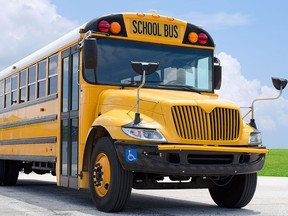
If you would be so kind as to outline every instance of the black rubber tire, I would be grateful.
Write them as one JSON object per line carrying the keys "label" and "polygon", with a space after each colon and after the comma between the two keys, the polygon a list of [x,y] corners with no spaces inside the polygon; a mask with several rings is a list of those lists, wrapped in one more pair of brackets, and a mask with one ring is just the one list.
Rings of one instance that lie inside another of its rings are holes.
{"label": "black rubber tire", "polygon": [[[123,169],[118,159],[117,155],[112,139],[108,137],[103,137],[98,140],[94,148],[92,153],[89,174],[89,178],[90,188],[92,196],[92,199],[97,209],[101,211],[108,212],[117,212],[122,211],[130,197],[131,193],[133,178],[132,172],[126,171]],[[105,154],[109,160],[110,164],[110,184],[106,194],[103,196],[99,196],[94,186],[94,165],[98,155],[102,155],[100,154]]]}
{"label": "black rubber tire", "polygon": [[235,175],[232,179],[227,185],[223,186],[218,186],[216,185],[209,189],[210,194],[215,203],[220,207],[229,208],[241,208],[245,206],[250,202],[254,195],[257,185],[257,173],[251,173],[253,174]]}
{"label": "black rubber tire", "polygon": [[5,172],[4,180],[3,181],[4,185],[8,186],[12,186],[17,184],[19,173],[20,163],[19,161],[6,161]]}
{"label": "black rubber tire", "polygon": [[6,161],[4,160],[0,160],[0,186],[3,184],[5,176],[6,165]]}

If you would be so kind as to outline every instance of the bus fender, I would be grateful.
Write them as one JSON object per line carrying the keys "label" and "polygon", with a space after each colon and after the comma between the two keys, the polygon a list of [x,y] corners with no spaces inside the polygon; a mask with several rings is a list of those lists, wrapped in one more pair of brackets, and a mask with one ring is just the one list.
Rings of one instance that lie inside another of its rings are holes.
{"label": "bus fender", "polygon": [[113,137],[117,137],[119,140],[119,134],[125,137],[124,133],[121,130],[121,126],[133,121],[133,118],[129,117],[126,113],[127,113],[127,109],[125,115],[120,115],[125,111],[115,110],[111,110],[95,119],[88,132],[85,143],[85,147],[83,161],[83,165],[82,169],[83,171],[87,171],[89,170],[89,166],[92,150],[93,152],[93,147],[96,141],[100,138],[106,136],[110,136],[113,140]]}

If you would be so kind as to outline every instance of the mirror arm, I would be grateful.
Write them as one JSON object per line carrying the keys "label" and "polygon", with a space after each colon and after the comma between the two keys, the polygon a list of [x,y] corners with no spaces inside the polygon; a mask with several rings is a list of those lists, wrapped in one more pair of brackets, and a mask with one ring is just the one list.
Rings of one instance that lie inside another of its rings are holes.
{"label": "mirror arm", "polygon": [[252,115],[252,119],[254,119],[254,103],[258,101],[272,100],[276,100],[276,99],[280,98],[280,97],[282,94],[282,90],[283,90],[281,85],[280,89],[279,94],[277,97],[271,98],[262,98],[254,99],[252,103],[251,109]]}
{"label": "mirror arm", "polygon": [[92,36],[93,33],[90,29],[89,31],[85,33],[83,38],[78,42],[78,49],[81,49],[83,47],[84,43],[84,41]]}
{"label": "mirror arm", "polygon": [[136,104],[136,109],[134,121],[134,125],[136,125],[140,123],[141,121],[139,110],[140,96],[140,90],[145,84],[146,71],[144,69],[143,73],[143,77],[142,82],[138,88],[137,89]]}

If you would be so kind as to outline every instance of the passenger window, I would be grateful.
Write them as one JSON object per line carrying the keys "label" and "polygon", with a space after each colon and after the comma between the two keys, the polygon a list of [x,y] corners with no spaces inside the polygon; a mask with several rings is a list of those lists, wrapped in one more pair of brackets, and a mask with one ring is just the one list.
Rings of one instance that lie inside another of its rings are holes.
{"label": "passenger window", "polygon": [[37,79],[38,84],[37,82],[38,85],[37,98],[40,98],[46,96],[46,60],[41,62],[38,65],[38,72],[37,76],[38,80]]}
{"label": "passenger window", "polygon": [[11,88],[12,86],[11,92],[12,104],[10,105],[14,105],[18,103],[18,74],[13,76],[12,75],[11,82]]}
{"label": "passenger window", "polygon": [[4,108],[3,107],[3,101],[4,97],[3,99],[4,91],[4,81],[2,81],[4,80],[0,81],[0,109]]}
{"label": "passenger window", "polygon": [[19,97],[19,103],[27,102],[26,101],[27,97],[26,92],[26,80],[27,82],[26,74],[26,70],[24,70],[20,72],[20,82]]}
{"label": "passenger window", "polygon": [[35,90],[36,84],[35,86],[36,76],[36,65],[32,65],[34,66],[29,67],[28,74],[28,101],[34,100],[35,98]]}
{"label": "passenger window", "polygon": [[5,103],[4,101],[5,105],[5,109],[6,108],[11,106],[11,79],[10,77],[6,79],[5,82]]}
{"label": "passenger window", "polygon": [[48,80],[48,95],[52,94],[57,93],[58,85],[58,78],[57,74],[58,68],[58,56],[57,54],[49,58],[49,63]]}

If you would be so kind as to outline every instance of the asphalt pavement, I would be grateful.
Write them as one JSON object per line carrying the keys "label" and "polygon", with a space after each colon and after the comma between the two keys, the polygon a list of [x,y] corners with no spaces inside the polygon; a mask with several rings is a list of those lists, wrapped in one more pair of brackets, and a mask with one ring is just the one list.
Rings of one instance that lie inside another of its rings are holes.
{"label": "asphalt pavement", "polygon": [[[259,177],[257,189],[253,199],[245,208],[239,209],[226,209],[217,207],[210,197],[208,190],[204,189],[174,190],[133,190],[130,200],[125,210],[117,215],[167,215],[171,216],[176,215],[230,215],[236,216],[240,215],[247,216],[251,215],[280,216],[288,215],[288,178],[274,177]],[[114,215],[107,213],[99,212],[92,203],[89,190],[76,190],[67,188],[57,187],[55,177],[48,175],[39,176],[34,174],[26,175],[21,172],[17,186],[0,186],[0,216],[40,216],[65,215],[69,216],[100,215]]]}

